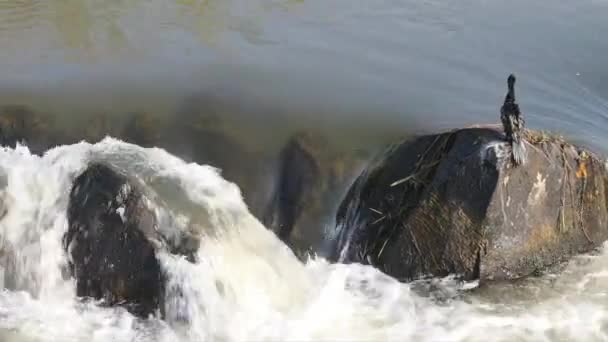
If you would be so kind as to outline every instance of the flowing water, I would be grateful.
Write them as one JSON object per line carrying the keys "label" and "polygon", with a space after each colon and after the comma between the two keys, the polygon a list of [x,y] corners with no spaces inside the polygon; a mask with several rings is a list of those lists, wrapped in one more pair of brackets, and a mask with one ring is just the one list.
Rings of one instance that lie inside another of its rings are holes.
{"label": "flowing water", "polygon": [[[4,256],[3,279],[10,287],[0,292],[0,336],[7,341],[246,341],[394,340],[453,341],[574,340],[605,340],[608,336],[608,302],[605,289],[608,284],[608,256],[603,252],[577,258],[558,273],[523,282],[486,289],[470,295],[466,290],[477,287],[475,283],[461,283],[451,278],[425,280],[403,285],[368,266],[331,264],[317,258],[302,263],[269,231],[248,212],[237,187],[221,178],[213,168],[186,163],[159,149],[146,149],[108,138],[94,145],[84,143],[53,149],[43,157],[34,156],[24,147],[0,150],[0,161],[6,182],[3,192],[8,212],[0,223]],[[74,282],[61,274],[67,260],[59,243],[67,225],[66,209],[70,183],[89,161],[103,161],[140,178],[147,184],[168,184],[199,206],[181,213],[189,219],[204,211],[207,225],[198,224],[194,218],[164,229],[184,229],[181,225],[196,226],[203,238],[196,265],[172,255],[160,254],[161,267],[168,275],[166,319],[137,319],[122,309],[103,308],[75,299]]]}
{"label": "flowing water", "polygon": [[[530,126],[555,131],[604,153],[608,150],[608,74],[605,66],[608,1],[584,0],[575,2],[472,0],[459,1],[333,0],[141,0],[123,1],[95,0],[0,1],[0,104],[23,104],[54,115],[66,125],[102,113],[152,112],[171,117],[188,97],[219,98],[227,115],[223,117],[246,143],[270,150],[291,132],[305,128],[321,131],[345,150],[358,145],[379,145],[398,134],[497,121],[507,73],[517,72],[520,102]],[[0,188],[2,200],[0,233],[0,341],[171,341],[188,342],[211,341],[608,341],[608,247],[577,258],[537,278],[483,288],[449,278],[400,283],[367,266],[332,264],[316,257],[302,263],[248,211],[237,186],[223,179],[212,167],[185,162],[160,149],[146,149],[109,138],[98,143],[61,146],[41,156],[32,155],[25,146],[0,150]],[[196,265],[171,255],[158,255],[168,277],[166,319],[138,319],[121,309],[104,308],[75,299],[75,283],[63,274],[67,261],[60,240],[67,227],[66,208],[71,182],[91,160],[104,161],[139,178],[155,192],[158,184],[170,184],[175,195],[164,199],[184,218],[163,228],[167,231],[196,227],[203,238]],[[195,205],[184,209],[170,199],[183,196]]]}

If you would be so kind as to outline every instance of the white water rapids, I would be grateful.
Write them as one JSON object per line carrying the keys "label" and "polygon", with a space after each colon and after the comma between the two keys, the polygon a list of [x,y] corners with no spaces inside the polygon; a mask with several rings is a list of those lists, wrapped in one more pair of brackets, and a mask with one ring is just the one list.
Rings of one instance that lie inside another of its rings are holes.
{"label": "white water rapids", "polygon": [[[56,341],[60,342],[152,341],[167,342],[236,341],[606,341],[608,337],[608,252],[602,250],[595,254],[577,257],[557,273],[508,285],[501,285],[469,291],[475,284],[461,283],[451,278],[435,279],[403,284],[367,266],[332,264],[316,258],[303,263],[296,259],[286,246],[249,213],[236,186],[226,181],[211,167],[186,163],[160,149],[145,149],[108,138],[95,145],[83,143],[55,148],[41,157],[31,155],[25,147],[0,150],[1,185],[5,213],[0,222],[0,289],[0,341]],[[119,308],[103,308],[76,300],[74,281],[63,275],[66,258],[60,240],[67,228],[66,210],[71,183],[91,160],[107,162],[136,176],[155,190],[155,184],[172,184],[176,193],[187,198],[193,205],[181,211],[175,227],[165,226],[164,230],[188,228],[205,235],[195,265],[172,255],[159,255],[162,267],[169,276],[165,321],[159,318],[139,319]]]}

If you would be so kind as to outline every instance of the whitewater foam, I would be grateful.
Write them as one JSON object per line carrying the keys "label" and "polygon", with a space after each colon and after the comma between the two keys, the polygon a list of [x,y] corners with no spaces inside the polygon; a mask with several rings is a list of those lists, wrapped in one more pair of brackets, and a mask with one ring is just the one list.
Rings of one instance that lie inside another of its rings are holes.
{"label": "whitewater foam", "polygon": [[[159,149],[146,149],[108,138],[94,145],[83,143],[55,148],[41,157],[33,155],[23,146],[0,150],[0,167],[4,176],[3,203],[7,212],[0,218],[0,258],[5,289],[0,292],[0,341],[155,341],[161,342],[238,341],[368,341],[372,340],[403,341],[544,341],[567,340],[596,341],[608,339],[607,256],[604,248],[600,253],[575,258],[562,272],[520,282],[476,289],[477,283],[463,283],[452,277],[403,284],[368,266],[336,264],[313,258],[303,263],[248,211],[237,186],[223,179],[216,168],[187,163]],[[71,182],[92,161],[101,161],[131,175],[145,186],[150,203],[160,217],[159,230],[166,235],[183,229],[202,238],[195,264],[175,255],[160,253],[158,258],[167,276],[165,318],[137,319],[121,308],[100,308],[94,302],[75,299],[74,283],[65,273],[67,258],[61,246],[61,238],[67,228],[66,209]]]}

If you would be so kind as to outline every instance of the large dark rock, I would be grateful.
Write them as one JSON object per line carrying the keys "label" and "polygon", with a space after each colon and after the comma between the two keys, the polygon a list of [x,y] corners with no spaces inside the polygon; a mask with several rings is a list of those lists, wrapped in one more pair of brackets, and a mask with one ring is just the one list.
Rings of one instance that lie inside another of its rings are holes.
{"label": "large dark rock", "polygon": [[169,244],[157,230],[157,219],[153,211],[146,203],[146,198],[138,184],[104,164],[92,164],[75,180],[69,198],[68,214],[69,228],[64,237],[64,246],[69,257],[70,272],[76,279],[78,296],[101,299],[105,305],[123,305],[134,314],[145,316],[162,307],[163,285],[164,281],[156,254],[159,249],[166,248],[170,251],[185,254],[193,252],[197,245],[191,244],[192,248],[170,248]]}
{"label": "large dark rock", "polygon": [[336,210],[339,196],[347,189],[349,183],[361,169],[362,161],[353,156],[341,155],[331,152],[325,139],[321,136],[302,131],[290,139],[280,153],[272,196],[263,217],[264,224],[272,230],[298,254],[303,255],[312,252],[319,254],[324,254],[323,247],[324,239],[328,235],[325,231],[325,224],[332,220]]}
{"label": "large dark rock", "polygon": [[525,132],[528,160],[525,165],[514,167],[509,160],[510,151],[501,131],[491,128],[469,128],[441,134],[423,136],[400,144],[392,148],[365,171],[354,184],[343,202],[337,216],[337,224],[341,230],[336,258],[346,262],[359,262],[372,264],[390,275],[406,280],[428,275],[443,276],[453,273],[462,275],[464,279],[497,280],[514,279],[534,274],[575,254],[593,250],[608,238],[607,177],[605,164],[589,152],[575,147],[561,140],[535,132]]}

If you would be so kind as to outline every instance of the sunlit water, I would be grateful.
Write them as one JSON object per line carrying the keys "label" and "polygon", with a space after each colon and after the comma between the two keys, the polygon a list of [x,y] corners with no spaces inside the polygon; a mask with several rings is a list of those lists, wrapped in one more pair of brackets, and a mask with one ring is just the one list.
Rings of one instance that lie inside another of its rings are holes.
{"label": "sunlit water", "polygon": [[[221,99],[225,119],[248,145],[272,146],[296,129],[312,127],[345,147],[379,144],[399,133],[498,122],[498,107],[504,94],[505,77],[510,71],[519,74],[518,97],[530,127],[556,131],[605,153],[608,140],[608,75],[605,63],[608,1],[582,0],[577,2],[470,0],[461,1],[331,0],[182,0],[164,1],[25,0],[0,2],[0,104],[24,104],[70,122],[102,113],[150,112],[171,117],[190,97]],[[2,198],[8,213],[0,220],[0,280],[4,288],[0,294],[0,341],[354,341],[386,340],[395,341],[608,341],[608,253],[604,248],[591,255],[580,256],[536,279],[481,288],[449,278],[402,284],[366,266],[331,264],[316,258],[302,263],[249,213],[236,186],[223,180],[211,167],[185,163],[162,151],[106,140],[95,145],[82,144],[58,147],[42,157],[33,156],[24,148],[0,150]],[[158,255],[169,278],[165,319],[137,319],[121,309],[102,308],[75,299],[74,283],[61,272],[66,260],[60,240],[67,227],[65,212],[71,182],[90,160],[102,160],[139,177],[155,192],[155,183],[173,183],[174,191],[195,204],[193,209],[165,202],[185,219],[162,228],[167,231],[196,227],[204,238],[196,265],[169,255]],[[205,214],[204,226],[196,220]]]}

